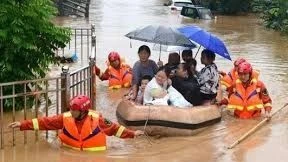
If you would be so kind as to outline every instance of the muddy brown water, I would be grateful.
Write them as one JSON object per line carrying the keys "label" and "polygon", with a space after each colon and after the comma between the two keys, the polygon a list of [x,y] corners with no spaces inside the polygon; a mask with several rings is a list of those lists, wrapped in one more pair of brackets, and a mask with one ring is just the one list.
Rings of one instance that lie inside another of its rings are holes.
{"label": "muddy brown water", "polygon": [[[268,123],[232,150],[228,150],[227,147],[259,122],[262,118],[251,120],[241,120],[231,117],[227,111],[223,112],[223,120],[219,123],[209,127],[194,136],[186,137],[152,138],[151,145],[144,136],[137,139],[122,140],[115,137],[108,137],[108,151],[100,153],[92,153],[78,152],[61,148],[57,144],[57,140],[51,135],[48,141],[44,139],[45,133],[39,134],[39,142],[35,143],[34,132],[28,132],[28,144],[23,146],[23,132],[16,131],[16,146],[12,148],[12,131],[5,128],[5,149],[1,150],[0,161],[5,162],[14,161],[25,162],[35,161],[88,162],[93,161],[106,162],[143,161],[147,162],[154,161],[190,161],[252,162],[259,161],[264,162],[277,161],[288,161],[288,107],[273,117],[272,121]],[[132,40],[132,48],[130,48],[130,40],[124,37],[126,33],[138,27],[153,24],[180,26],[184,24],[196,24],[215,34],[224,40],[231,54],[232,60],[240,56],[249,60],[256,69],[260,70],[260,77],[265,83],[273,100],[273,111],[278,109],[287,102],[288,82],[287,68],[288,64],[288,40],[277,32],[265,29],[258,18],[254,15],[244,16],[219,16],[214,20],[193,20],[180,17],[179,13],[173,12],[163,5],[166,0],[111,0],[107,1],[101,0],[92,0],[90,19],[68,17],[55,19],[58,24],[73,27],[88,27],[92,24],[96,24],[97,46],[97,64],[102,70],[106,67],[105,63],[109,51],[114,50],[119,52],[131,66],[137,59],[137,48],[144,43]],[[115,111],[116,107],[126,90],[111,91],[107,89],[107,83],[97,81],[97,108],[106,117],[116,122]],[[217,56],[216,62],[219,69],[227,71],[231,69],[233,63]],[[11,122],[11,114],[5,114],[4,126]],[[152,59],[157,60],[160,52],[152,50]],[[161,59],[165,62],[168,54],[162,51]],[[22,112],[17,112],[17,119],[21,119]],[[59,72],[58,67],[54,67],[52,73]],[[72,68],[81,66],[78,64],[71,64]],[[198,63],[198,69],[204,67]]]}

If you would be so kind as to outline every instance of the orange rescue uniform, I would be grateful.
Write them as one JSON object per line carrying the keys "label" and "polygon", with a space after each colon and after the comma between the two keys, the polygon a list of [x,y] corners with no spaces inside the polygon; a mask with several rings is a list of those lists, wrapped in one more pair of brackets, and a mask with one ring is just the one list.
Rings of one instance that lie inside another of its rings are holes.
{"label": "orange rescue uniform", "polygon": [[113,123],[103,117],[95,111],[89,110],[88,115],[79,121],[75,120],[72,116],[70,112],[67,112],[56,116],[48,117],[37,118],[30,120],[26,120],[21,122],[20,130],[54,130],[63,129],[59,135],[59,139],[61,140],[63,146],[78,150],[93,151],[99,151],[106,150],[106,135],[110,136],[114,135],[120,138],[134,138],[134,131],[126,129],[126,128],[115,123]]}
{"label": "orange rescue uniform", "polygon": [[116,69],[111,66],[108,66],[104,73],[101,73],[99,69],[96,67],[95,66],[96,75],[98,75],[101,80],[109,80],[109,88],[112,89],[117,89],[123,87],[125,87],[126,88],[131,86],[132,78],[132,71],[130,66],[126,64],[121,63],[119,69]]}
{"label": "orange rescue uniform", "polygon": [[230,96],[228,102],[227,108],[230,109],[234,110],[234,115],[237,117],[245,119],[255,117],[257,117],[261,115],[261,109],[265,108],[265,111],[271,111],[272,107],[272,102],[267,90],[263,82],[260,81],[255,78],[254,78],[247,84],[245,84],[240,81],[240,79],[237,79],[233,86],[227,88],[233,88],[233,91],[228,95]]}

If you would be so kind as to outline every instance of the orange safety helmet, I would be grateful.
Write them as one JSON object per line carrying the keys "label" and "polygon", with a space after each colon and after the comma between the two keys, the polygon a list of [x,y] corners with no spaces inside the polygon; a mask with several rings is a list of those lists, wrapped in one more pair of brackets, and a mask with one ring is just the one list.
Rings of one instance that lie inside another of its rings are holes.
{"label": "orange safety helmet", "polygon": [[70,104],[70,110],[88,111],[91,107],[91,101],[89,97],[84,95],[78,95],[71,99]]}
{"label": "orange safety helmet", "polygon": [[112,61],[119,60],[120,62],[120,56],[118,52],[113,51],[109,53],[108,58],[109,62],[114,62]]}
{"label": "orange safety helmet", "polygon": [[247,62],[246,59],[242,58],[238,58],[238,59],[234,61],[234,66],[236,67],[240,65],[241,63],[246,62]]}
{"label": "orange safety helmet", "polygon": [[253,69],[252,68],[251,64],[247,62],[242,62],[242,63],[238,65],[238,73],[242,73],[246,74],[250,73],[251,74]]}

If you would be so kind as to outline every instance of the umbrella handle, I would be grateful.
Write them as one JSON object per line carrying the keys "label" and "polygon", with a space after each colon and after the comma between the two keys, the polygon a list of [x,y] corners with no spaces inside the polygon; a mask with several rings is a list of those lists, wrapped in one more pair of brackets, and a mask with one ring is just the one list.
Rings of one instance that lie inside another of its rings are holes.
{"label": "umbrella handle", "polygon": [[161,43],[160,45],[160,50],[159,57],[158,61],[161,61]]}
{"label": "umbrella handle", "polygon": [[200,45],[195,55],[194,59],[195,59],[201,47],[201,45]]}

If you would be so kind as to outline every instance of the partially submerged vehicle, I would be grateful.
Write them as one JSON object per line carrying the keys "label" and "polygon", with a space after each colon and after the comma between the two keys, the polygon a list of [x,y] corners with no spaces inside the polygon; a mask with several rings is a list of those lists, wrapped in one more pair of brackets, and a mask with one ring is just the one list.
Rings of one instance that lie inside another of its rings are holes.
{"label": "partially submerged vehicle", "polygon": [[192,1],[190,0],[169,0],[168,3],[163,4],[166,6],[167,6],[172,10],[181,11],[183,6],[194,5]]}
{"label": "partially submerged vehicle", "polygon": [[204,19],[209,20],[214,18],[212,14],[210,9],[203,7],[191,5],[186,5],[188,6],[183,6],[180,14],[184,17],[186,17],[196,19]]}
{"label": "partially submerged vehicle", "polygon": [[195,134],[202,130],[208,126],[216,123],[221,121],[221,112],[218,106],[214,105],[200,106],[196,106],[189,108],[179,108],[171,106],[161,106],[151,105],[147,106],[141,105],[136,105],[133,101],[123,100],[117,105],[116,115],[119,123],[131,129],[138,130],[144,130],[149,135],[172,136],[187,136]]}

